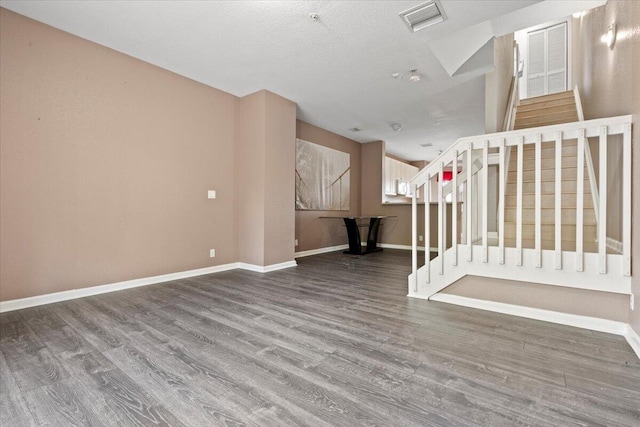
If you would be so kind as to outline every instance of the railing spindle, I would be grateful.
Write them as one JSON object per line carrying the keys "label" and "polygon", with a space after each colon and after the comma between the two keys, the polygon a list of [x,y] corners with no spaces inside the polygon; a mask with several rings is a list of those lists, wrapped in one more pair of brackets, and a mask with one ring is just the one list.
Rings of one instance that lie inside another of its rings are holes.
{"label": "railing spindle", "polygon": [[452,175],[452,222],[451,226],[452,232],[451,231],[452,245],[452,254],[453,258],[452,262],[453,266],[457,266],[457,242],[458,202],[458,188],[457,184],[458,176],[457,166],[458,156],[458,150],[453,150]]}
{"label": "railing spindle", "polygon": [[438,234],[438,244],[439,264],[440,268],[439,270],[439,274],[444,274],[444,239],[446,235],[444,229],[444,217],[445,213],[444,208],[443,187],[444,167],[444,162],[440,162],[438,176],[439,176],[438,183],[438,223],[439,227]]}
{"label": "railing spindle", "polygon": [[499,264],[505,264],[504,232],[505,210],[505,191],[506,193],[505,183],[506,153],[505,139],[504,138],[500,140],[499,153],[499,186],[498,193],[499,191],[498,234],[498,260]]}
{"label": "railing spindle", "polygon": [[541,209],[541,164],[542,160],[541,153],[541,145],[542,135],[537,133],[535,143],[535,267],[539,268],[542,267],[542,255],[541,236],[542,232]]}
{"label": "railing spindle", "polygon": [[624,124],[623,139],[623,193],[622,197],[623,203],[623,234],[622,238],[623,254],[623,276],[631,276],[631,209],[632,192],[631,145],[631,123]]}
{"label": "railing spindle", "polygon": [[412,273],[414,276],[414,290],[416,293],[418,289],[417,256],[417,195],[417,187],[414,183],[412,186]]}
{"label": "railing spindle", "polygon": [[483,262],[488,263],[488,186],[488,153],[489,141],[485,141],[483,145],[483,155],[482,180],[482,230]]}
{"label": "railing spindle", "polygon": [[580,272],[584,270],[584,257],[583,230],[584,214],[583,210],[584,202],[584,167],[585,145],[586,141],[585,130],[581,129],[578,136],[577,151],[577,175],[576,182],[577,184],[576,193],[576,271]]}
{"label": "railing spindle", "polygon": [[472,241],[473,237],[472,228],[472,221],[473,219],[471,210],[473,201],[473,190],[472,179],[473,175],[472,166],[472,157],[473,143],[470,143],[467,149],[467,157],[466,189],[465,206],[467,225],[466,231],[467,243],[467,261],[472,262]]}
{"label": "railing spindle", "polygon": [[603,126],[600,131],[599,143],[599,217],[597,230],[598,234],[599,274],[607,274],[607,244],[606,240],[607,236],[606,232],[607,228],[607,153],[608,146],[607,135],[607,127]]}
{"label": "railing spindle", "polygon": [[562,237],[561,233],[562,229],[562,150],[563,132],[557,132],[555,146],[555,268],[559,270],[562,269]]}
{"label": "railing spindle", "polygon": [[426,181],[424,185],[425,213],[424,217],[425,217],[424,243],[425,245],[425,282],[430,284],[430,241],[431,243],[430,234],[430,197],[431,187],[430,176],[428,173],[426,176]]}
{"label": "railing spindle", "polygon": [[523,195],[523,153],[524,137],[518,137],[517,154],[517,191],[516,214],[516,264],[519,266],[523,266],[522,241],[523,226],[522,221]]}

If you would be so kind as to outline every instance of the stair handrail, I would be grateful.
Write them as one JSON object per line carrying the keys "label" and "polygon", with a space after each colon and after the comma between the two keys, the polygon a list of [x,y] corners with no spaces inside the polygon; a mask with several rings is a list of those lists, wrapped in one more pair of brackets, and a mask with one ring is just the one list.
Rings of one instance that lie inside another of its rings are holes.
{"label": "stair handrail", "polygon": [[452,161],[454,151],[462,152],[471,144],[477,144],[477,149],[480,149],[480,143],[484,141],[489,141],[489,148],[497,148],[501,139],[504,139],[507,146],[512,146],[517,144],[518,137],[526,137],[526,142],[532,140],[530,135],[543,134],[547,136],[544,140],[553,140],[557,132],[576,132],[582,128],[586,127],[620,125],[631,122],[631,115],[619,116],[588,120],[570,123],[565,123],[531,128],[521,129],[505,132],[500,132],[488,134],[481,134],[467,137],[463,137],[458,139],[425,167],[421,170],[409,181],[410,185],[416,185],[418,188],[425,184],[427,174],[434,177],[434,173],[438,170],[437,165],[442,162],[449,163]]}
{"label": "stair handrail", "polygon": [[[596,225],[600,224],[599,217],[599,198],[598,187],[595,176],[595,171],[589,142],[585,143],[585,160],[592,198],[594,212]],[[577,84],[574,88],[574,96],[578,118],[579,121],[584,121],[584,114]]]}

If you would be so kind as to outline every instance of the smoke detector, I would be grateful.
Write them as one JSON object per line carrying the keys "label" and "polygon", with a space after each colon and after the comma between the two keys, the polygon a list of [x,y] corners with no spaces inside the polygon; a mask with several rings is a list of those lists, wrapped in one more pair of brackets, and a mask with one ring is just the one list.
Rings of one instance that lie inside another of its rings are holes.
{"label": "smoke detector", "polygon": [[394,132],[397,132],[401,130],[402,129],[402,125],[398,123],[394,123],[390,125],[392,126],[391,127]]}
{"label": "smoke detector", "polygon": [[415,32],[433,25],[444,21],[446,18],[439,0],[431,0],[398,14],[412,32]]}
{"label": "smoke detector", "polygon": [[416,69],[412,69],[414,70],[410,70],[410,74],[409,81],[413,82],[417,82],[420,81],[421,77],[420,76],[417,72],[418,70]]}

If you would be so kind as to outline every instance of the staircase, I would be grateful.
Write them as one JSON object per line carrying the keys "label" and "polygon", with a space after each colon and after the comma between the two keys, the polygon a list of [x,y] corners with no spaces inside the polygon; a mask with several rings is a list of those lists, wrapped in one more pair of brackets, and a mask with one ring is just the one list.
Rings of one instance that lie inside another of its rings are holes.
{"label": "staircase", "polygon": [[[555,214],[555,202],[561,203],[560,220],[562,227],[560,242],[562,250],[576,251],[576,230],[577,148],[577,140],[567,140],[562,143],[560,198],[556,201],[555,179],[556,161],[555,142],[546,142],[541,144],[541,245],[543,250],[554,250],[556,243],[555,224],[558,219]],[[579,98],[574,90],[521,100],[515,111],[515,129],[525,129],[580,121]],[[523,167],[522,188],[523,197],[522,222],[522,248],[535,248],[535,146],[529,145],[522,148]],[[518,153],[513,150],[510,156],[505,193],[505,246],[515,248],[517,224],[517,175]],[[584,181],[583,186],[584,205],[583,228],[584,252],[597,252],[597,219],[593,201],[598,199],[592,194],[591,179],[595,179],[588,169],[591,156],[587,153],[583,171]]]}
{"label": "staircase", "polygon": [[515,130],[529,128],[545,126],[556,124],[574,122],[579,121],[578,110],[576,103],[575,91],[572,90],[563,92],[521,100],[516,109]]}
{"label": "staircase", "polygon": [[[509,119],[516,129],[498,133],[461,138],[417,174],[410,182],[414,196],[422,186],[425,200],[431,200],[430,190],[437,187],[438,215],[432,219],[429,209],[424,209],[424,219],[417,218],[417,197],[412,197],[412,271],[408,279],[409,297],[428,298],[466,275],[515,280],[630,295],[631,287],[631,115],[583,121],[579,103],[565,92],[545,99],[539,98],[521,102],[514,120]],[[608,145],[619,144],[622,152],[621,183],[622,200],[621,211],[621,251],[613,252],[607,248],[607,213],[609,209],[607,191]],[[425,242],[431,242],[429,222],[438,221],[437,243],[438,252],[434,260],[426,250],[423,262],[418,262],[418,220],[424,220]],[[497,199],[497,236],[489,232],[489,202]],[[596,182],[592,165],[589,139],[598,146],[598,171],[601,178]],[[448,232],[444,213],[448,210],[452,212],[450,249],[445,246]],[[498,167],[498,186],[488,186],[489,167]],[[443,185],[444,170],[455,170],[451,184]]]}

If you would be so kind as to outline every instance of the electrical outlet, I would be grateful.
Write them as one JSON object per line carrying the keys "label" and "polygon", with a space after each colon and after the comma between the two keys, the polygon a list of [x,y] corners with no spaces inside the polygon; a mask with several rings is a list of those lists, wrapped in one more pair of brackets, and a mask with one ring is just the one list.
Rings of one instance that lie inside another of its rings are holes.
{"label": "electrical outlet", "polygon": [[216,191],[214,190],[208,190],[207,195],[209,200],[210,199],[216,199]]}
{"label": "electrical outlet", "polygon": [[630,296],[630,309],[633,310],[635,309],[635,296],[636,295],[632,294]]}
{"label": "electrical outlet", "polygon": [[215,256],[215,249],[210,249],[210,258],[216,257]]}
{"label": "electrical outlet", "polygon": [[423,240],[423,235],[419,235],[419,241],[422,242]]}
{"label": "electrical outlet", "polygon": [[298,239],[295,239],[294,242],[295,246],[298,246],[299,242],[298,244]]}

